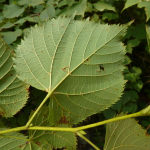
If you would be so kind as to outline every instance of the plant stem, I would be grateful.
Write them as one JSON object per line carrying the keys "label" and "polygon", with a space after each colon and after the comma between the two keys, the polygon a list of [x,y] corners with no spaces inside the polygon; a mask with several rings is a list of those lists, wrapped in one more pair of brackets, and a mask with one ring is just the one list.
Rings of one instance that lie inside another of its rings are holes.
{"label": "plant stem", "polygon": [[49,98],[53,91],[50,91],[50,93],[49,91],[47,95],[39,106],[31,117],[25,126],[28,128],[30,124],[34,118],[36,114],[37,114],[40,109],[44,104],[48,98]]}
{"label": "plant stem", "polygon": [[75,128],[77,131],[82,130],[88,129],[91,128],[102,125],[112,122],[113,122],[126,119],[135,117],[144,116],[146,116],[140,112],[142,111],[135,113],[123,116],[119,117],[117,117],[103,121],[96,123],[95,123],[88,125]]}
{"label": "plant stem", "polygon": [[89,140],[84,136],[78,132],[76,134],[86,141],[97,150],[101,150]]}

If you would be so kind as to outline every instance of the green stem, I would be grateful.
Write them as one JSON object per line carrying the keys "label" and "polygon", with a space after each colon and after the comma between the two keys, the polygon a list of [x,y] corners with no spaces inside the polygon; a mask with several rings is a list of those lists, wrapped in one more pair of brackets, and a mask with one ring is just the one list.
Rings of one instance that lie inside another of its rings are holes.
{"label": "green stem", "polygon": [[126,119],[135,117],[144,116],[146,116],[140,112],[142,111],[132,114],[127,115],[119,117],[117,117],[103,121],[96,123],[88,125],[75,128],[77,131],[82,130],[88,129],[91,128],[102,125],[112,122],[113,122]]}
{"label": "green stem", "polygon": [[47,95],[42,102],[36,110],[27,123],[26,126],[28,128],[30,124],[40,109],[44,104],[48,98],[49,98],[53,91],[50,91],[50,93],[49,91]]}
{"label": "green stem", "polygon": [[78,132],[76,132],[76,134],[86,141],[97,150],[101,150],[89,140],[84,136]]}

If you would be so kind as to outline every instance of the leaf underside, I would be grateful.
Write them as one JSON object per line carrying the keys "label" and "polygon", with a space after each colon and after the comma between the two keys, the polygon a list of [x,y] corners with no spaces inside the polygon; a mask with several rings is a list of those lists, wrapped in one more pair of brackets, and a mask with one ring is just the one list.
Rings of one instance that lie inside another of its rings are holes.
{"label": "leaf underside", "polygon": [[121,37],[125,35],[126,29],[128,25],[118,26],[120,25],[101,25],[98,23],[94,23],[90,21],[77,21],[73,20],[73,17],[68,18],[62,17],[64,18],[53,19],[41,26],[32,28],[27,38],[23,40],[16,50],[16,58],[14,59],[15,65],[14,67],[18,74],[20,79],[25,82],[38,89],[43,90],[48,92],[53,91],[53,93],[50,98],[51,100],[49,105],[50,109],[50,114],[49,118],[51,123],[57,124],[61,118],[65,115],[68,117],[67,121],[71,124],[76,124],[92,114],[102,111],[118,101],[122,93],[125,82],[122,75],[124,55],[125,55],[125,49],[120,40]]}
{"label": "leaf underside", "polygon": [[11,117],[16,113],[24,106],[26,102],[28,97],[28,93],[27,89],[29,88],[29,85],[26,84],[18,79],[17,76],[16,72],[13,68],[12,54],[13,50],[12,52],[5,43],[1,36],[0,39],[0,114],[4,116],[5,117]]}
{"label": "leaf underside", "polygon": [[[106,134],[105,141],[104,150],[150,150],[150,136],[146,135],[146,130],[142,129],[141,127],[134,119],[130,118],[131,119],[127,119],[119,121],[114,122],[107,124],[106,130]],[[121,115],[120,115],[118,116],[123,116]]]}

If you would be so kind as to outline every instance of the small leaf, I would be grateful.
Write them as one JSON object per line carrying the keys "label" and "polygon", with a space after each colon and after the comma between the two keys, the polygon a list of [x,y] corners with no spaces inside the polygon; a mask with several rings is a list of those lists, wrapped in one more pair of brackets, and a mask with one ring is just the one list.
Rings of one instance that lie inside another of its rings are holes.
{"label": "small leaf", "polygon": [[127,9],[127,8],[139,3],[140,2],[142,1],[140,0],[127,0],[125,4],[125,6],[122,11],[126,9]]}
{"label": "small leaf", "polygon": [[127,45],[131,47],[135,47],[139,45],[141,41],[140,41],[137,39],[131,39],[133,40],[129,40],[127,43]]}
{"label": "small leaf", "polygon": [[2,26],[1,26],[0,30],[12,27],[14,26],[14,23],[12,23],[8,21],[7,23]]}
{"label": "small leaf", "polygon": [[107,108],[104,112],[103,110],[103,115],[107,118],[105,119],[110,119],[114,117],[116,115],[116,111],[110,108],[108,110]]}
{"label": "small leaf", "polygon": [[134,84],[133,82],[134,89],[138,91],[139,93],[140,91],[141,90],[143,86],[143,82],[140,80],[136,81]]}
{"label": "small leaf", "polygon": [[6,32],[1,32],[1,33],[4,37],[4,39],[7,44],[11,44],[13,42],[17,39],[17,37],[22,35],[22,31],[23,30],[19,29],[13,32],[12,31]]}
{"label": "small leaf", "polygon": [[132,62],[130,58],[129,58],[126,54],[125,59],[123,64],[126,65],[130,64]]}
{"label": "small leaf", "polygon": [[44,0],[22,0],[18,1],[18,3],[19,5],[23,5],[27,4],[33,6],[38,5],[44,3]]}
{"label": "small leaf", "polygon": [[116,19],[120,18],[119,17],[119,15],[115,13],[111,13],[107,12],[108,13],[103,13],[102,19],[104,20],[108,19],[108,21]]}
{"label": "small leaf", "polygon": [[13,4],[8,5],[4,5],[3,11],[4,17],[8,18],[12,18],[20,16],[24,11],[24,8],[19,6],[12,3]]}
{"label": "small leaf", "polygon": [[132,29],[132,36],[137,39],[146,39],[146,34],[145,25],[146,24],[142,23],[137,25]]}
{"label": "small leaf", "polygon": [[103,2],[96,2],[98,3],[94,3],[93,5],[97,10],[102,11],[107,10],[111,10],[115,12],[115,7],[114,7],[110,4]]}
{"label": "small leaf", "polygon": [[75,13],[76,11],[76,15],[80,15],[84,16],[84,14],[86,10],[86,4],[87,0],[80,0],[82,1],[74,4],[70,7],[66,7],[63,9],[61,9],[63,10],[59,12],[58,11],[57,16],[61,16],[60,15],[62,16],[64,15],[68,16],[69,14],[69,16]]}
{"label": "small leaf", "polygon": [[[133,119],[129,118],[131,119],[127,119],[114,122],[107,124],[106,129],[106,134],[105,141],[104,150],[113,150],[117,149],[122,150],[126,149],[129,150],[149,150],[150,146],[150,136],[147,136],[146,134],[146,130],[142,129],[140,125]],[[121,116],[123,115],[120,115],[117,117]]]}
{"label": "small leaf", "polygon": [[53,6],[51,5],[50,4],[47,8],[42,11],[40,15],[40,18],[43,22],[45,20],[52,19],[55,15],[55,10]]}

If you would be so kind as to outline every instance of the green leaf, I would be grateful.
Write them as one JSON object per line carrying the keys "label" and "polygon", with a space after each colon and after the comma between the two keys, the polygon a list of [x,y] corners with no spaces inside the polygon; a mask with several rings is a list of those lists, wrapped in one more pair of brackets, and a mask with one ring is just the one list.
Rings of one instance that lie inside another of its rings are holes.
{"label": "green leaf", "polygon": [[138,5],[139,8],[145,7],[146,14],[147,18],[147,22],[150,18],[150,1],[143,1],[145,2],[140,2]]}
{"label": "green leaf", "polygon": [[44,1],[42,0],[21,0],[17,3],[20,5],[24,5],[27,4],[33,6],[38,5],[44,3]]}
{"label": "green leaf", "polygon": [[150,53],[150,26],[146,26],[146,32],[148,45],[149,51]]}
{"label": "green leaf", "polygon": [[94,3],[93,5],[97,10],[102,11],[107,10],[111,10],[115,12],[115,7],[114,7],[110,4],[103,2],[96,2],[98,3]]}
{"label": "green leaf", "polygon": [[126,65],[130,64],[132,62],[130,58],[129,58],[126,54],[125,59],[123,64]]}
{"label": "green leaf", "polygon": [[37,5],[35,11],[34,9],[34,13],[39,13],[44,9],[44,5]]}
{"label": "green leaf", "polygon": [[112,13],[106,12],[108,13],[103,13],[102,19],[104,20],[108,19],[108,21],[116,19],[120,18],[119,17],[119,15],[114,13]]}
{"label": "green leaf", "polygon": [[139,45],[141,41],[140,41],[137,39],[131,39],[133,40],[129,40],[127,43],[127,45],[131,47],[135,47]]}
{"label": "green leaf", "polygon": [[1,26],[0,30],[12,27],[14,26],[14,23],[12,23],[8,21],[7,23],[2,26]]}
{"label": "green leaf", "polygon": [[146,34],[145,25],[146,24],[142,23],[137,25],[133,28],[132,32],[132,36],[135,38],[140,39],[146,39]]}
{"label": "green leaf", "polygon": [[0,12],[0,23],[2,23],[4,18],[3,14],[4,13]]}
{"label": "green leaf", "polygon": [[42,11],[40,15],[40,18],[43,22],[45,20],[52,19],[55,15],[55,10],[53,6],[51,5],[50,4],[47,8]]}
{"label": "green leaf", "polygon": [[[127,119],[119,121],[114,122],[107,124],[106,129],[106,134],[105,141],[104,150],[116,150],[114,149],[122,150],[126,150],[124,149],[131,150],[147,150],[145,149],[149,150],[150,146],[150,136],[147,136],[146,134],[146,130],[142,129],[142,128],[135,120],[130,118],[131,119]],[[118,115],[121,116],[123,115]]]}
{"label": "green leaf", "polygon": [[19,29],[13,32],[9,31],[10,32],[1,32],[1,33],[4,37],[4,39],[7,44],[11,44],[13,42],[17,39],[17,37],[22,35],[22,31],[23,30]]}
{"label": "green leaf", "polygon": [[22,24],[27,21],[31,22],[35,22],[36,21],[32,18],[34,17],[26,16],[28,17],[24,17],[20,19],[13,23],[16,24]]}
{"label": "green leaf", "polygon": [[126,112],[129,113],[135,113],[136,112],[138,107],[136,103],[130,102],[126,103],[124,106],[123,104],[123,108],[122,111],[126,113]]}
{"label": "green leaf", "polygon": [[[41,143],[42,147],[46,149],[60,148],[65,147],[69,149],[70,150],[76,150],[76,138],[75,133],[71,132],[53,131],[41,131],[35,130],[37,131],[31,130],[30,129],[29,133],[31,141],[33,141],[35,143]],[[33,120],[32,123],[35,126],[40,126],[49,127],[53,125],[51,124],[49,124],[48,121],[48,114],[49,116],[48,107],[43,106]],[[63,124],[59,124],[58,128],[59,127],[68,127],[67,125]]]}
{"label": "green leaf", "polygon": [[93,4],[89,2],[87,2],[86,11],[87,12],[91,12],[92,14],[93,8]]}
{"label": "green leaf", "polygon": [[110,108],[108,110],[107,108],[104,112],[103,110],[103,115],[107,118],[105,119],[110,119],[114,117],[116,115],[116,111]]}
{"label": "green leaf", "polygon": [[140,80],[136,81],[134,84],[133,82],[134,89],[138,91],[139,93],[140,91],[141,90],[143,86],[143,82]]}
{"label": "green leaf", "polygon": [[76,11],[76,15],[80,15],[84,16],[84,14],[86,10],[86,4],[87,0],[80,0],[82,1],[74,4],[70,7],[66,7],[56,14],[57,16],[61,16],[59,15],[63,16],[64,15],[69,16],[75,13]]}
{"label": "green leaf", "polygon": [[18,79],[15,71],[12,67],[13,65],[12,56],[12,52],[4,42],[2,38],[0,36],[0,86],[0,114],[4,116],[5,117],[10,117],[17,113],[25,104],[27,100],[28,96],[28,92],[27,89],[29,86]]}
{"label": "green leaf", "polygon": [[127,9],[127,8],[139,3],[141,0],[127,0],[125,4],[125,6],[122,11],[126,9]]}
{"label": "green leaf", "polygon": [[[118,25],[104,25],[88,21],[76,21],[71,18],[64,18],[52,19],[42,26],[31,28],[31,32],[26,39],[22,41],[20,46],[16,50],[16,57],[14,60],[15,64],[15,68],[18,73],[18,78],[30,84],[34,87],[38,89],[53,93],[50,99],[54,101],[51,109],[60,108],[58,112],[67,112],[68,116],[66,117],[74,116],[74,120],[71,120],[70,123],[76,122],[76,123],[95,113],[102,111],[109,107],[117,101],[121,95],[124,88],[125,81],[122,75],[122,72],[124,68],[122,64],[124,59],[125,52],[125,48],[120,40],[121,37],[125,35],[127,25],[120,26]],[[57,116],[52,114],[52,118]],[[59,121],[56,118],[55,121]]]}
{"label": "green leaf", "polygon": [[19,17],[24,11],[24,8],[19,6],[12,3],[13,4],[8,5],[4,5],[3,11],[4,17],[9,18]]}

